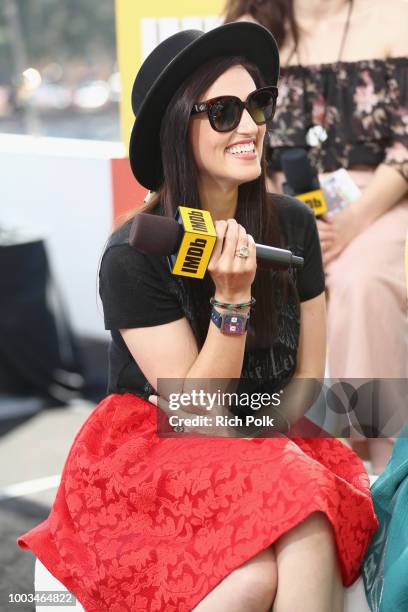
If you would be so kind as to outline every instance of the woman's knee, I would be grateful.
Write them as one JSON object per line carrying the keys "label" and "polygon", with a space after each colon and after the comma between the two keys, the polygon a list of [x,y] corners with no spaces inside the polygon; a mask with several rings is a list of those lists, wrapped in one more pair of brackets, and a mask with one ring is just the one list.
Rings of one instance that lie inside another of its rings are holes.
{"label": "woman's knee", "polygon": [[[293,544],[306,546],[308,549],[312,549],[319,554],[327,547],[334,548],[334,533],[330,522],[325,513],[317,511],[312,513],[303,521],[279,538],[275,544],[276,553],[278,554],[282,548]],[[322,544],[328,544],[324,548]]]}
{"label": "woman's knee", "polygon": [[278,578],[277,566],[275,554],[272,545],[262,551],[240,566],[230,575],[235,588],[240,590],[242,594],[242,609],[258,611],[263,610],[268,610],[272,604],[277,592]]}
{"label": "woman's knee", "polygon": [[333,538],[333,529],[331,524],[327,516],[324,512],[320,511],[315,511],[310,514],[304,521],[307,529],[309,529],[312,534],[317,536]]}
{"label": "woman's knee", "polygon": [[277,570],[275,554],[271,547],[262,551],[234,570],[229,574],[194,608],[194,612],[207,612],[228,609],[246,612],[268,612],[275,598],[277,589]]}

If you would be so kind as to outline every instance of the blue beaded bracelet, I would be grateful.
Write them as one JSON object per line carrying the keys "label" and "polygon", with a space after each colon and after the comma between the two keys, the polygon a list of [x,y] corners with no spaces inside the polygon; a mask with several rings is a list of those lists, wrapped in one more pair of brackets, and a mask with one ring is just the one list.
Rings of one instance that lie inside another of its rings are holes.
{"label": "blue beaded bracelet", "polygon": [[212,306],[216,306],[224,308],[230,310],[238,309],[242,309],[249,306],[252,307],[255,305],[256,301],[255,297],[251,297],[251,301],[244,303],[233,304],[235,303],[224,303],[217,300],[213,297],[210,298],[210,303]]}

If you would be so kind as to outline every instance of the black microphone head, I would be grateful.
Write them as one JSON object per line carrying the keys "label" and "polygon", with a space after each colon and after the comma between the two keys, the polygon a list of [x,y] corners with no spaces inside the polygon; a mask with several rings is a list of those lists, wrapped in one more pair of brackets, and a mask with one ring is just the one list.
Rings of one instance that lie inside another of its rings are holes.
{"label": "black microphone head", "polygon": [[318,184],[316,184],[317,178],[316,174],[313,169],[307,156],[306,150],[302,148],[292,148],[282,151],[280,157],[282,170],[285,176],[287,183],[291,187],[295,194],[305,193],[318,188]]}
{"label": "black microphone head", "polygon": [[138,250],[144,253],[165,256],[173,254],[178,250],[183,234],[183,228],[175,219],[158,215],[146,213],[137,213],[134,218],[129,234],[129,244]]}

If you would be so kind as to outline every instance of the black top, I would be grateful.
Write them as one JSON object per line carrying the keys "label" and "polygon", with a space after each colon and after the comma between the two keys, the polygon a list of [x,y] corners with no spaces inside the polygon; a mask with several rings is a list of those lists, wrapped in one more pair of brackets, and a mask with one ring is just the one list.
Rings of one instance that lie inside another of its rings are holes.
{"label": "black top", "polygon": [[268,156],[270,169],[280,169],[279,151],[283,147],[305,147],[305,135],[309,127],[316,124],[324,126],[328,134],[328,138],[321,147],[312,147],[309,151],[309,157],[319,172],[331,172],[341,167],[348,168],[358,165],[367,165],[375,167],[381,163],[389,164],[408,181],[408,129],[406,120],[408,103],[408,57],[366,60],[306,66],[296,65],[282,68],[279,83],[279,91],[276,114],[270,126]]}
{"label": "black top", "polygon": [[[118,330],[125,328],[148,327],[172,322],[186,316],[197,339],[197,323],[190,292],[184,278],[171,274],[166,257],[142,254],[128,244],[130,222],[113,233],[103,254],[99,276],[99,290],[104,310],[105,328],[111,330],[112,340],[109,351],[109,374],[108,393],[120,393],[131,392],[146,399],[155,392],[132,357]],[[304,269],[291,272],[294,283],[297,288],[300,301],[306,301],[322,293],[325,287],[320,245],[314,216],[310,209],[301,202],[288,196],[274,195],[274,200],[277,204],[286,246],[296,255],[304,257]],[[241,378],[272,380],[277,384],[291,376],[295,368],[299,329],[299,309],[296,300],[292,295],[279,311],[277,339],[270,349],[262,349],[245,352]],[[160,205],[154,209],[153,214],[162,214]]]}

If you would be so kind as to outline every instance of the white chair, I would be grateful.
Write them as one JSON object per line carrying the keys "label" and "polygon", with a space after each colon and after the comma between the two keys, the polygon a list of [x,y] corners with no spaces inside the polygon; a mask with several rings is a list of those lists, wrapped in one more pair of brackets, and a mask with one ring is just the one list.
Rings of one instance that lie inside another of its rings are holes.
{"label": "white chair", "polygon": [[344,612],[370,612],[365,593],[363,580],[361,576],[354,584],[345,590]]}
{"label": "white chair", "polygon": [[[61,591],[68,592],[68,589],[51,574],[38,558],[36,558],[35,565],[35,570],[34,585],[35,591]],[[62,608],[64,607],[68,608],[69,612],[73,611],[78,612],[85,612],[84,609],[78,600],[76,600],[76,606],[69,606],[69,607],[60,605],[56,606],[46,605],[48,606],[36,605],[36,611],[40,612],[62,612]]]}

